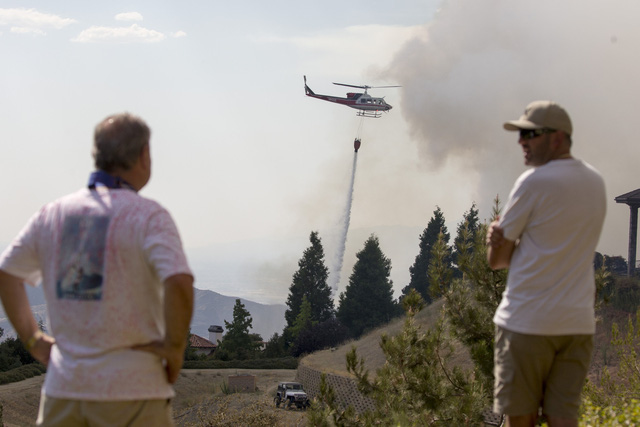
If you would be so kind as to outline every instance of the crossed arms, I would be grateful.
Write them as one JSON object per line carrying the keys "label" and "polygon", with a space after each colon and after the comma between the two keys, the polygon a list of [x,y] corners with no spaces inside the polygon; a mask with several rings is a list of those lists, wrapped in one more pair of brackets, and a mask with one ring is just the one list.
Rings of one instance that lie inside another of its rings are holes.
{"label": "crossed arms", "polygon": [[486,239],[486,243],[488,247],[487,252],[487,257],[489,265],[493,270],[508,268],[516,245],[515,242],[504,237],[503,229],[498,225],[498,221],[493,221],[489,226]]}

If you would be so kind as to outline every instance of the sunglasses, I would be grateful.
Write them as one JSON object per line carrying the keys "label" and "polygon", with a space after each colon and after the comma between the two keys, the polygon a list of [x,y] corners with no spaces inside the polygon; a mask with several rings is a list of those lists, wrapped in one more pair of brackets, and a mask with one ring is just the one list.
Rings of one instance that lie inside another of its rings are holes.
{"label": "sunglasses", "polygon": [[552,133],[556,131],[553,129],[545,128],[541,128],[543,129],[521,129],[520,132],[520,138],[524,140],[528,140],[533,139],[544,134]]}

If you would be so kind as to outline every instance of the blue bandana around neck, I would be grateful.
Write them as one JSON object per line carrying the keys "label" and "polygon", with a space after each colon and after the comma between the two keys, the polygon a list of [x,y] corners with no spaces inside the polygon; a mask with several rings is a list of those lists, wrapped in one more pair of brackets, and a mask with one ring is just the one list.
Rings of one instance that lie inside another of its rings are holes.
{"label": "blue bandana around neck", "polygon": [[116,176],[111,175],[103,171],[99,170],[91,173],[88,184],[88,189],[95,189],[97,185],[103,186],[112,189],[129,189],[135,191],[133,187],[127,182],[121,178]]}

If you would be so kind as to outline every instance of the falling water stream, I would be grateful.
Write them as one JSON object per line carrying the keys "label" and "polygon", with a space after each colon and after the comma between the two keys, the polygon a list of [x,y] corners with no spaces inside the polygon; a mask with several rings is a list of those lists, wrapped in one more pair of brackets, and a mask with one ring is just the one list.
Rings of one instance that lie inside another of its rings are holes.
{"label": "falling water stream", "polygon": [[337,292],[339,281],[340,283],[340,274],[342,269],[346,244],[348,229],[349,229],[354,186],[357,162],[357,157],[358,153],[354,151],[351,177],[344,210],[340,218],[339,226],[340,228],[340,233],[338,237],[337,247],[329,273],[329,284],[331,289],[335,292]]}

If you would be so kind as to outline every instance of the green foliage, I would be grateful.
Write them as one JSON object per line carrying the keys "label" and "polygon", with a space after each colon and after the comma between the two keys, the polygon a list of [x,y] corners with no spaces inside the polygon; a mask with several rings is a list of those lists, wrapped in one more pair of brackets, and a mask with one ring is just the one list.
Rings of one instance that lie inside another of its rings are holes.
{"label": "green foliage", "polygon": [[190,360],[197,360],[207,357],[204,355],[200,355],[198,354],[196,349],[191,346],[191,328],[188,335],[187,336],[187,344],[184,351],[184,359],[185,361]]}
{"label": "green foliage", "polygon": [[17,382],[40,375],[46,372],[45,366],[37,362],[27,365],[23,365],[11,370],[4,372],[0,372],[0,385]]}
{"label": "green foliage", "polygon": [[285,348],[285,344],[284,337],[275,332],[274,334],[266,344],[264,349],[261,355],[262,358],[279,358],[287,356],[287,352]]}
{"label": "green foliage", "polygon": [[481,422],[482,409],[489,403],[481,385],[468,373],[457,367],[451,367],[449,361],[453,351],[452,343],[448,340],[442,319],[431,330],[423,331],[415,321],[415,315],[425,305],[417,290],[411,290],[403,301],[407,313],[403,331],[394,337],[382,336],[380,345],[386,357],[386,364],[376,371],[375,379],[370,379],[363,358],[359,358],[354,347],[347,355],[347,370],[356,377],[359,392],[375,401],[375,409],[357,414],[352,407],[342,408],[337,404],[333,390],[323,381],[318,399],[312,407],[310,414],[312,425],[329,425],[344,426],[367,425],[421,426],[432,425],[474,425]]}
{"label": "green foliage", "polygon": [[311,246],[305,250],[302,257],[298,263],[299,268],[294,274],[287,301],[288,308],[285,313],[285,318],[287,322],[287,328],[293,327],[300,312],[304,297],[306,297],[311,307],[311,320],[317,322],[322,322],[334,316],[334,306],[330,288],[327,283],[328,275],[328,269],[324,263],[324,250],[317,231],[310,234]]}
{"label": "green foliage", "polygon": [[344,292],[340,294],[337,316],[341,323],[348,328],[353,337],[359,337],[363,332],[388,322],[400,313],[400,309],[393,299],[392,282],[389,278],[391,269],[391,261],[385,256],[380,247],[378,238],[372,234],[366,241],[362,250],[356,254],[357,260],[355,264],[347,286]]}
{"label": "green foliage", "polygon": [[35,363],[36,361],[24,347],[22,343],[18,338],[10,337],[0,343],[0,372],[11,370],[27,364]]}
{"label": "green foliage", "polygon": [[[454,336],[468,348],[475,367],[476,376],[483,384],[483,388],[488,394],[493,388],[493,361],[494,327],[492,319],[499,304],[506,285],[507,270],[493,270],[488,266],[485,239],[488,225],[480,224],[473,233],[466,225],[460,230],[457,249],[459,270],[463,273],[460,278],[454,280],[452,270],[447,266],[446,259],[448,255],[443,235],[439,239],[434,247],[430,273],[432,294],[445,298],[445,312]],[[493,210],[493,218],[498,216],[500,209],[500,199],[496,198]]]}
{"label": "green foliage", "polygon": [[[414,263],[410,268],[410,283],[402,291],[403,296],[408,294],[411,289],[416,289],[428,304],[432,302],[434,298],[429,294],[430,282],[428,272],[431,261],[433,247],[436,243],[441,233],[446,244],[448,244],[450,237],[445,222],[444,216],[440,208],[437,206],[426,228],[420,236],[419,248],[419,252],[415,259]],[[446,262],[451,263],[451,258],[449,255]]]}
{"label": "green foliage", "polygon": [[225,325],[227,331],[215,353],[215,358],[223,360],[242,360],[256,357],[260,344],[261,338],[256,339],[255,334],[250,334],[249,331],[252,326],[252,318],[240,299],[236,299],[233,311],[233,322],[224,321]]}
{"label": "green foliage", "polygon": [[628,271],[627,269],[628,267],[627,262],[625,258],[621,256],[612,256],[604,255],[598,252],[595,253],[594,265],[596,269],[604,267],[613,274],[619,276],[623,275],[627,275]]}
{"label": "green foliage", "polygon": [[306,329],[310,329],[313,325],[319,323],[313,320],[312,315],[312,310],[311,305],[306,295],[304,295],[302,301],[299,313],[290,329],[293,337],[297,338],[301,331]]}
{"label": "green foliage", "polygon": [[299,360],[293,357],[284,357],[280,358],[270,358],[239,360],[228,360],[228,361],[212,359],[187,361],[184,362],[183,369],[297,369]]}
{"label": "green foliage", "polygon": [[458,223],[456,237],[454,240],[452,258],[453,262],[459,267],[454,270],[453,276],[456,278],[460,278],[463,274],[460,270],[461,256],[468,256],[471,254],[468,252],[473,250],[475,246],[473,240],[480,226],[479,219],[479,212],[474,201],[468,212],[465,212],[462,222]]}
{"label": "green foliage", "polygon": [[616,376],[612,378],[606,366],[601,374],[598,382],[585,386],[585,393],[589,400],[595,405],[602,407],[621,407],[627,400],[640,398],[640,372],[638,368],[640,361],[638,354],[640,347],[640,310],[637,311],[635,322],[629,318],[626,328],[626,333],[621,332],[617,324],[612,324],[612,336],[611,343],[618,359],[618,371]]}
{"label": "green foliage", "polygon": [[326,376],[323,372],[321,376],[321,380],[319,393],[312,403],[310,409],[307,413],[308,419],[308,425],[318,427],[342,426],[346,427],[366,425],[356,412],[352,406],[343,407],[337,402],[334,390],[326,383]]}
{"label": "green foliage", "polygon": [[607,303],[615,309],[624,311],[628,313],[634,313],[640,305],[640,280],[638,277],[616,276],[612,275],[604,266],[595,272],[597,280],[599,275],[606,275],[599,290],[599,296]]}
{"label": "green foliage", "polygon": [[637,399],[631,399],[631,400],[623,402],[618,406],[611,406],[603,407],[597,406],[588,401],[583,404],[583,412],[578,423],[585,426],[612,426],[610,427],[640,425],[640,401]]}
{"label": "green foliage", "polygon": [[233,393],[233,390],[230,389],[228,385],[228,382],[224,381],[220,384],[220,389],[223,394],[228,395]]}
{"label": "green foliage", "polygon": [[336,318],[332,318],[324,322],[314,325],[310,328],[302,330],[294,342],[291,348],[291,352],[294,357],[298,357],[304,354],[308,354],[318,350],[324,349],[337,346],[346,341],[349,335],[348,329]]}

